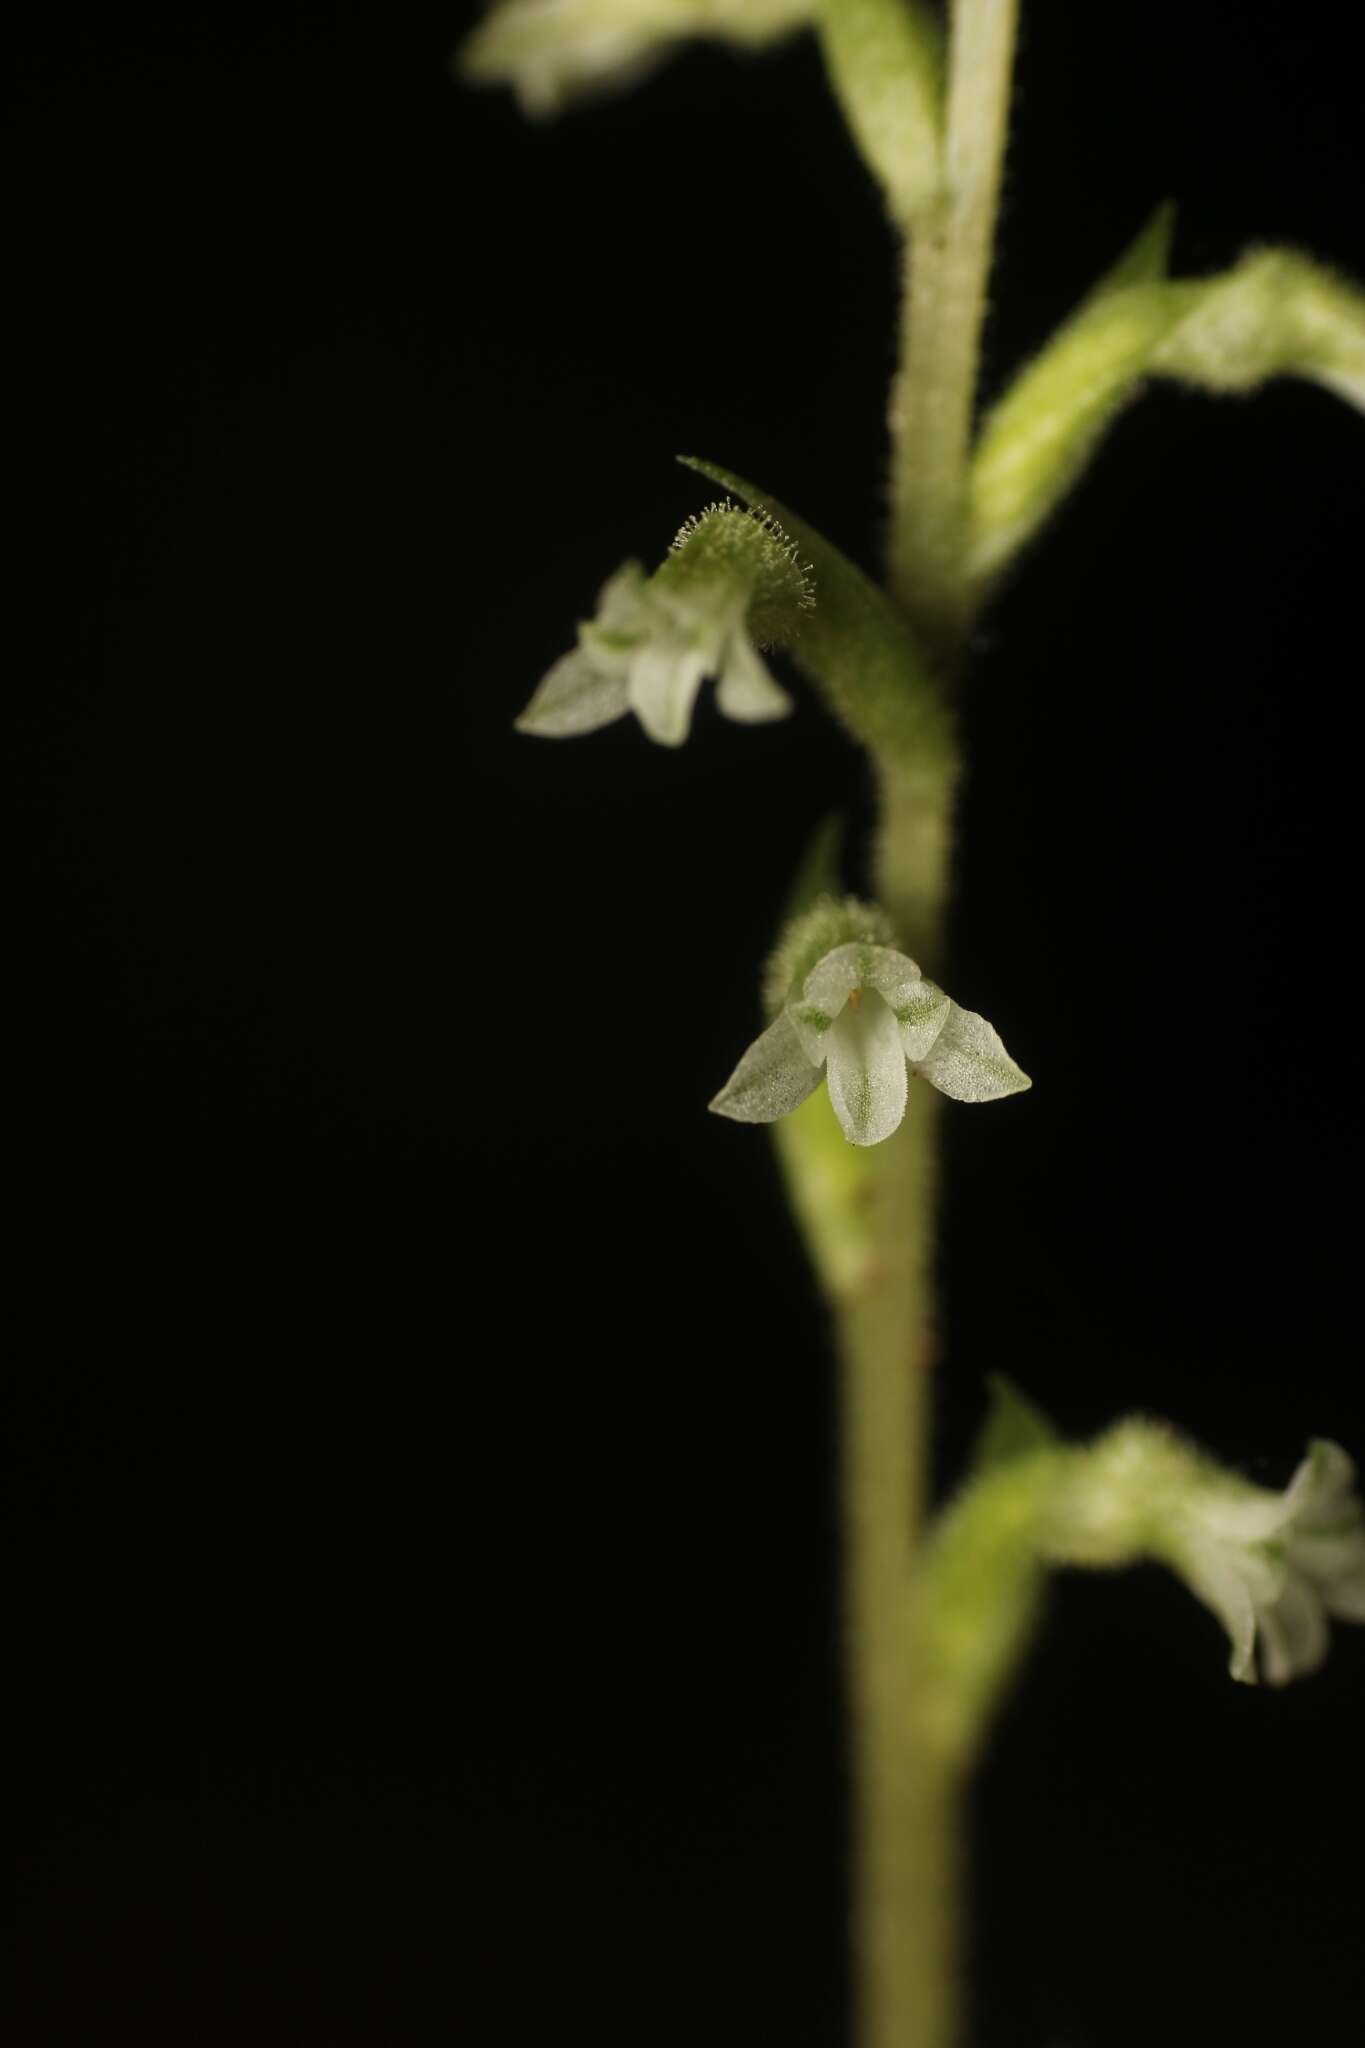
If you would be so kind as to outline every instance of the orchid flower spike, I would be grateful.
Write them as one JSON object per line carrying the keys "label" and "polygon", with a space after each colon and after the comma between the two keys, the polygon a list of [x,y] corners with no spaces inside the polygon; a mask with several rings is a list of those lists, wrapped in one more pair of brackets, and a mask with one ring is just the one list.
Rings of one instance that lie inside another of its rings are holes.
{"label": "orchid flower spike", "polygon": [[516,723],[519,730],[546,737],[567,737],[593,730],[633,711],[651,739],[668,746],[685,741],[702,681],[710,674],[718,679],[718,708],[732,720],[755,724],[787,715],[792,702],[772,677],[758,647],[793,638],[814,602],[808,569],[779,525],[768,514],[745,512],[725,501],[686,522],[668,557],[652,578],[630,561],[604,585],[594,620],[579,626],[577,647],[551,668]]}
{"label": "orchid flower spike", "polygon": [[[994,1028],[982,1017],[955,1004],[889,938],[882,914],[852,900],[842,905],[825,902],[799,921],[780,949],[770,979],[770,1002],[792,964],[797,970],[773,1022],[750,1047],[709,1108],[736,1121],[767,1123],[796,1109],[826,1077],[833,1109],[849,1143],[868,1147],[892,1135],[906,1114],[909,1072],[918,1073],[942,1093],[961,1101],[983,1102],[1026,1090],[1032,1083],[1010,1057]],[[811,941],[851,927],[856,934],[826,948],[807,966]]]}
{"label": "orchid flower spike", "polygon": [[1179,1566],[1191,1587],[1222,1621],[1231,1642],[1230,1671],[1240,1681],[1255,1682],[1258,1647],[1261,1676],[1276,1686],[1318,1669],[1329,1648],[1329,1617],[1365,1624],[1365,1510],[1355,1489],[1355,1469],[1347,1453],[1333,1441],[1315,1440],[1282,1494],[1253,1489],[1230,1490],[1214,1485],[1192,1497],[1183,1512],[1177,1545]]}

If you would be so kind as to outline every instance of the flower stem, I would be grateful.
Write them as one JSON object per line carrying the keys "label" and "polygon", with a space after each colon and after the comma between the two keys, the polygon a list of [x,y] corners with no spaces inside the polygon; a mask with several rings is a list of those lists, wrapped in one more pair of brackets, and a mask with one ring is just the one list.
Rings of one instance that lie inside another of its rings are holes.
{"label": "flower stem", "polygon": [[[875,1253],[840,1306],[847,1641],[852,1722],[857,2038],[860,2048],[954,2048],[959,2036],[961,1775],[926,1738],[915,1710],[919,1657],[912,1594],[929,1446],[929,1372],[935,1349],[933,1261],[936,1222],[938,1097],[913,1083],[909,1113],[896,1136],[877,1151],[868,1228]],[[901,363],[892,404],[893,454],[890,586],[948,679],[959,672],[971,623],[967,518],[971,432],[1015,46],[1017,0],[954,0],[950,31],[943,197],[907,238],[907,283]],[[932,974],[937,965],[947,904],[955,772],[879,760],[881,809],[875,851],[877,887],[906,947]]]}
{"label": "flower stem", "polygon": [[971,623],[970,588],[966,573],[969,446],[1008,113],[1019,0],[954,0],[950,28],[943,195],[938,207],[906,241],[901,366],[893,398],[891,589],[941,660],[954,667]]}
{"label": "flower stem", "polygon": [[[956,2033],[956,1812],[952,1785],[940,1762],[916,1740],[913,1707],[916,1667],[910,1595],[918,1526],[922,1520],[934,1331],[933,1257],[939,1096],[913,1079],[909,1113],[896,1135],[874,1151],[868,1232],[873,1251],[859,1283],[839,1304],[838,1337],[841,1362],[847,1644],[854,1817],[854,1919],[859,2048],[948,2048]],[[938,952],[947,876],[954,777],[890,770],[883,773],[882,816],[877,852],[879,890],[907,946],[932,971]]]}

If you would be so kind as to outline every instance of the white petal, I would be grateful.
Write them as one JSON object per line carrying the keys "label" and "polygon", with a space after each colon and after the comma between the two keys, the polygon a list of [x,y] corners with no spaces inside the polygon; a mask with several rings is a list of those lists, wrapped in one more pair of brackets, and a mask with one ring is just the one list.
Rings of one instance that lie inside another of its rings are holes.
{"label": "white petal", "polygon": [[629,702],[650,738],[663,745],[682,745],[689,732],[692,713],[701,684],[710,664],[704,649],[675,640],[671,635],[655,634],[633,655],[628,686]]}
{"label": "white petal", "polygon": [[817,1088],[821,1071],[807,1059],[791,1021],[784,1013],[760,1035],[744,1054],[730,1078],[709,1105],[711,1110],[741,1122],[769,1123],[797,1108]]}
{"label": "white petal", "polygon": [[610,12],[578,0],[513,0],[495,10],[471,37],[462,55],[467,74],[481,83],[506,83],[514,88],[524,112],[534,117],[557,113],[570,103],[632,82],[668,51],[668,42],[649,29],[611,20]]}
{"label": "white petal", "polygon": [[572,736],[599,728],[623,716],[629,708],[624,677],[604,675],[581,650],[575,650],[559,660],[546,675],[515,724],[517,730],[549,737]]}
{"label": "white petal", "polygon": [[802,990],[803,1004],[833,1019],[838,1015],[851,992],[863,985],[867,956],[877,949],[853,941],[834,948],[820,959],[804,980]]}
{"label": "white petal", "polygon": [[1221,1545],[1197,1541],[1188,1548],[1183,1561],[1184,1576],[1197,1597],[1221,1620],[1230,1640],[1229,1672],[1234,1679],[1246,1683],[1257,1683],[1255,1662],[1256,1612],[1248,1586]]}
{"label": "white petal", "polygon": [[603,673],[627,677],[633,655],[649,631],[651,623],[644,571],[637,561],[628,561],[606,582],[599,593],[594,618],[580,625],[578,632],[579,644]]}
{"label": "white petal", "polygon": [[882,991],[884,998],[896,1016],[903,1048],[908,1059],[918,1065],[926,1059],[941,1034],[953,1007],[944,992],[926,978],[919,978]]}
{"label": "white petal", "polygon": [[978,1102],[997,1099],[1031,1088],[1031,1081],[1009,1056],[998,1034],[985,1018],[952,1004],[947,1018],[940,1029],[926,1058],[917,1064],[917,1070],[941,1092],[959,1101]]}
{"label": "white petal", "polygon": [[1365,1559],[1354,1572],[1324,1583],[1321,1588],[1323,1601],[1330,1615],[1337,1619],[1365,1625]]}
{"label": "white petal", "polygon": [[1317,1669],[1326,1657],[1329,1645],[1329,1628],[1322,1604],[1305,1580],[1290,1573],[1277,1603],[1258,1614],[1263,1670],[1268,1683],[1279,1686]]}
{"label": "white petal", "polygon": [[902,1045],[908,1057],[921,1058],[929,1051],[948,1013],[948,999],[921,976],[919,968],[910,958],[894,948],[854,940],[832,949],[812,968],[803,985],[801,1000],[792,1005],[792,1012],[810,1059],[825,1058],[825,1035],[855,988],[876,990],[896,1014],[902,1029]]}
{"label": "white petal", "polygon": [[1310,1532],[1290,1537],[1287,1547],[1291,1565],[1305,1575],[1318,1590],[1330,1613],[1340,1619],[1365,1623],[1365,1527],[1348,1527],[1342,1534]]}
{"label": "white petal", "polygon": [[921,970],[915,962],[897,948],[867,943],[857,949],[862,956],[860,965],[864,985],[876,989],[894,1008],[893,993],[923,982]]}
{"label": "white petal", "polygon": [[870,990],[846,1004],[826,1037],[828,1082],[831,1101],[845,1135],[852,1144],[872,1145],[892,1135],[905,1114],[908,1085],[907,1066],[895,1017],[880,996]]}
{"label": "white petal", "polygon": [[718,682],[717,701],[722,713],[736,722],[753,723],[764,722],[787,716],[793,708],[791,700],[777,684],[741,625],[730,634]]}
{"label": "white petal", "polygon": [[1355,1468],[1348,1454],[1334,1441],[1318,1439],[1311,1442],[1308,1453],[1294,1473],[1284,1494],[1285,1518],[1301,1529],[1311,1528],[1317,1521],[1336,1519],[1350,1500],[1355,1482]]}

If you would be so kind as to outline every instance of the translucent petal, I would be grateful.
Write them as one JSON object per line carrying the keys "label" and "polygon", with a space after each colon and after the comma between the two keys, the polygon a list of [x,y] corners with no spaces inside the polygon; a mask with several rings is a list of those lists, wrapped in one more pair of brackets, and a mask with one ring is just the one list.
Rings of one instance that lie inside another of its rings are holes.
{"label": "translucent petal", "polygon": [[917,964],[905,954],[894,947],[866,943],[858,948],[861,955],[860,966],[863,985],[876,989],[894,1008],[893,995],[922,983],[923,977]]}
{"label": "translucent petal", "polygon": [[784,1012],[747,1050],[728,1081],[709,1104],[711,1110],[741,1122],[769,1123],[797,1108],[819,1085],[821,1070],[807,1059],[794,1026]]}
{"label": "translucent petal", "polygon": [[925,1059],[917,1063],[917,1070],[941,1092],[959,1101],[976,1102],[997,1099],[1031,1088],[1031,1081],[1009,1056],[995,1029],[982,1017],[953,1004]]}
{"label": "translucent petal", "polygon": [[578,627],[579,645],[602,673],[627,678],[634,653],[649,631],[651,623],[644,572],[638,562],[628,561],[610,578],[599,593],[594,618]]}
{"label": "translucent petal", "polygon": [[641,647],[632,658],[628,688],[629,703],[650,738],[661,744],[675,746],[686,740],[697,695],[710,664],[705,649],[673,639],[671,635],[655,634]]}
{"label": "translucent petal", "polygon": [[811,1063],[818,1066],[825,1061],[829,1033],[835,1020],[830,1014],[809,1003],[796,1003],[788,1007],[787,1014],[799,1036],[804,1052]]}
{"label": "translucent petal", "polygon": [[1279,1686],[1319,1668],[1328,1653],[1330,1628],[1320,1599],[1304,1579],[1290,1573],[1278,1602],[1258,1615],[1262,1652],[1262,1666],[1267,1682]]}
{"label": "translucent petal", "polygon": [[1255,1683],[1256,1611],[1247,1585],[1221,1545],[1199,1543],[1191,1547],[1183,1559],[1184,1576],[1197,1597],[1214,1612],[1223,1625],[1230,1640],[1229,1672],[1238,1682]]}
{"label": "translucent petal", "polygon": [[517,730],[547,737],[567,737],[593,730],[624,716],[629,707],[624,677],[604,675],[581,650],[575,650],[560,659],[546,675],[515,724]]}
{"label": "translucent petal", "polygon": [[1322,1598],[1329,1614],[1338,1619],[1365,1625],[1365,1557],[1353,1572],[1342,1575],[1322,1584]]}
{"label": "translucent petal", "polygon": [[667,52],[669,44],[649,29],[611,21],[609,12],[577,0],[514,0],[496,9],[469,39],[462,54],[465,74],[478,83],[511,85],[524,112],[534,118],[557,113],[572,102],[632,83]]}
{"label": "translucent petal", "polygon": [[730,634],[719,677],[717,700],[721,712],[737,722],[754,723],[765,722],[788,715],[793,708],[791,700],[773,679],[766,665],[741,625]]}
{"label": "translucent petal", "polygon": [[929,980],[922,978],[884,991],[884,998],[896,1016],[903,1049],[908,1059],[918,1065],[926,1059],[948,1020],[953,1007],[944,992]]}
{"label": "translucent petal", "polygon": [[1285,1516],[1298,1528],[1309,1529],[1318,1521],[1338,1518],[1351,1497],[1355,1480],[1355,1468],[1348,1454],[1335,1442],[1320,1439],[1312,1441],[1307,1455],[1292,1476],[1284,1496]]}
{"label": "translucent petal", "polygon": [[855,1145],[872,1145],[892,1135],[905,1114],[908,1085],[906,1061],[895,1017],[881,997],[871,990],[847,1002],[827,1035],[827,1075],[831,1101],[846,1138]]}
{"label": "translucent petal", "polygon": [[853,989],[876,985],[870,978],[877,970],[877,956],[884,954],[913,968],[913,964],[892,949],[854,941],[835,947],[821,958],[806,977],[802,991],[805,1003],[833,1018],[838,1015]]}

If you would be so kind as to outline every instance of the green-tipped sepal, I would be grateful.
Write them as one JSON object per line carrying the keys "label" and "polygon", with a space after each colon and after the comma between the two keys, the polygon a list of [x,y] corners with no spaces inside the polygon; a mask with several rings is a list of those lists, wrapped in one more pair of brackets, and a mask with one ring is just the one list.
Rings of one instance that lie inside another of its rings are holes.
{"label": "green-tipped sepal", "polygon": [[718,708],[735,722],[758,723],[787,715],[792,702],[773,678],[759,649],[795,637],[814,602],[809,567],[775,521],[724,503],[716,503],[684,525],[661,569],[648,578],[638,563],[628,563],[602,588],[595,617],[579,627],[577,647],[551,668],[516,723],[519,730],[545,737],[569,737],[596,729],[633,711],[651,739],[672,747],[686,740],[698,692],[707,676],[716,677]]}

